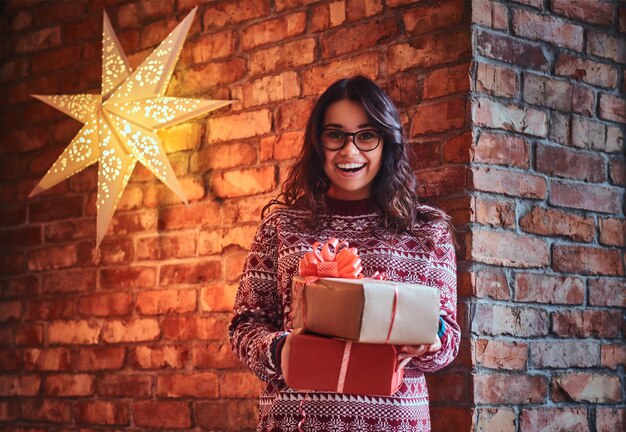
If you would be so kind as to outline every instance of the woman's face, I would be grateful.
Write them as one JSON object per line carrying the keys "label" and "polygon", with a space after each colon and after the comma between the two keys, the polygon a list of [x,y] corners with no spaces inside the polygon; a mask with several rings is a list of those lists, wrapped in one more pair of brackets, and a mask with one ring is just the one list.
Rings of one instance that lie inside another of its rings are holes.
{"label": "woman's face", "polygon": [[[328,195],[333,198],[347,200],[355,200],[369,198],[371,191],[371,186],[376,174],[381,170],[384,140],[380,137],[380,144],[373,150],[365,152],[358,149],[355,144],[353,136],[347,136],[345,145],[337,150],[330,150],[323,148],[325,157],[324,170],[331,182]],[[328,106],[324,116],[322,129],[332,128],[347,132],[355,132],[366,129],[374,129],[362,107],[359,103],[348,100],[340,100]]]}

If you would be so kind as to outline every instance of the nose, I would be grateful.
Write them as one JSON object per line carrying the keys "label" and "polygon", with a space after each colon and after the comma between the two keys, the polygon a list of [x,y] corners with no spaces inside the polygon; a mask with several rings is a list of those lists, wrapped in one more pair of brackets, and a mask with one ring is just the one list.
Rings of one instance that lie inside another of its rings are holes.
{"label": "nose", "polygon": [[346,141],[343,147],[339,150],[342,155],[356,154],[360,151],[359,150],[356,146],[355,141],[355,136],[354,135],[350,136],[346,136]]}

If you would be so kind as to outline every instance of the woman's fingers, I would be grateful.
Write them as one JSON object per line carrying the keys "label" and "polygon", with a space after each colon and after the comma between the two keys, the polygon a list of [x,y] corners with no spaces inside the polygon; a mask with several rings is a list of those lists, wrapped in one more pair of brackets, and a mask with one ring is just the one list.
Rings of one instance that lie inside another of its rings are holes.
{"label": "woman's fingers", "polygon": [[437,335],[435,342],[432,344],[428,346],[427,352],[431,353],[436,352],[441,349],[442,345],[440,338]]}

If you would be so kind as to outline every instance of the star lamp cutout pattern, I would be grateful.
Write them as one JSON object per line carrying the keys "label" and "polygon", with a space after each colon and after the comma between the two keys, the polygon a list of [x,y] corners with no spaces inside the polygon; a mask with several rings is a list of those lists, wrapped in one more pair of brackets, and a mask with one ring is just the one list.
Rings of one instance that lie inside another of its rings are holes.
{"label": "star lamp cutout pattern", "polygon": [[185,39],[197,10],[197,6],[187,16],[145,60],[136,70],[132,70],[105,12],[103,21],[102,74],[101,94],[49,95],[32,95],[36,98],[54,107],[84,124],[80,130],[31,193],[31,197],[57,184],[98,161],[97,226],[97,248],[107,230],[121,196],[137,162],[141,163],[188,205],[184,191],[179,183],[156,131],[180,123],[230,104],[232,100],[210,100],[164,96]]}

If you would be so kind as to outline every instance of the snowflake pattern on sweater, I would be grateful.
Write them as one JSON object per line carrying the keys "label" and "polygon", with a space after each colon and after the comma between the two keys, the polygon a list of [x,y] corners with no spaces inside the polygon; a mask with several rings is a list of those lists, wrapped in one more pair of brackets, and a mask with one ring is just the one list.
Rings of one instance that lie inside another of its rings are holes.
{"label": "snowflake pattern on sweater", "polygon": [[[230,342],[234,353],[248,368],[267,384],[260,398],[260,415],[258,431],[284,432],[297,430],[302,417],[301,408],[307,416],[301,430],[308,431],[397,431],[430,432],[429,401],[424,372],[434,372],[448,365],[457,355],[460,339],[460,330],[456,320],[456,257],[450,231],[444,222],[423,223],[415,227],[419,235],[387,235],[382,238],[372,237],[371,228],[380,224],[380,216],[371,204],[359,214],[337,201],[330,224],[319,231],[301,229],[306,213],[292,208],[282,208],[272,211],[260,224],[245,264],[234,306],[234,314],[229,327]],[[302,392],[289,388],[280,374],[272,354],[273,344],[290,329],[291,279],[297,272],[299,260],[315,241],[324,241],[332,236],[347,241],[351,247],[356,247],[362,260],[364,277],[371,276],[376,272],[385,273],[388,280],[434,286],[440,290],[441,315],[445,321],[446,331],[442,339],[442,348],[434,353],[415,358],[406,366],[402,385],[396,393],[386,397],[340,394],[329,392]]]}

